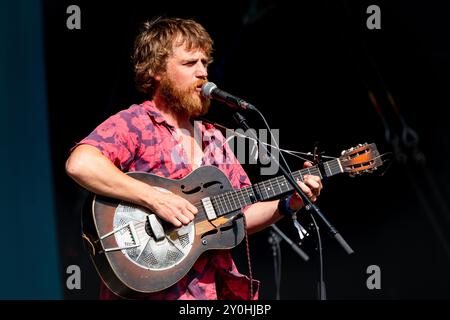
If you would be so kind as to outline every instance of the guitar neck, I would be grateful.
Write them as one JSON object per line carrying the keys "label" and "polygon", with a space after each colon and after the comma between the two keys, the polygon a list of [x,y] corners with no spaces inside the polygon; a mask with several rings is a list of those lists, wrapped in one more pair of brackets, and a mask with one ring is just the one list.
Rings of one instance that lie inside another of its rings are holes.
{"label": "guitar neck", "polygon": [[[216,210],[218,216],[234,211],[239,210],[251,204],[261,201],[265,201],[278,198],[288,193],[293,191],[293,188],[283,175],[237,190],[235,190],[211,197],[212,204]],[[293,176],[296,181],[303,181],[303,176],[307,174],[319,176],[322,179],[344,172],[339,159],[334,159],[323,163],[293,172]]]}

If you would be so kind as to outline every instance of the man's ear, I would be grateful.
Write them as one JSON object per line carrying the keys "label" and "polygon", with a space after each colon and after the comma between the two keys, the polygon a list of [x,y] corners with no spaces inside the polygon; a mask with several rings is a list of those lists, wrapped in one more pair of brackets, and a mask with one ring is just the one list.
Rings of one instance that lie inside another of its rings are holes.
{"label": "man's ear", "polygon": [[152,70],[148,70],[147,73],[148,71],[149,76],[153,78],[154,80],[159,81],[161,80],[161,74],[160,72],[156,72]]}
{"label": "man's ear", "polygon": [[156,81],[160,82],[161,80],[161,75],[159,73],[156,73],[152,76]]}

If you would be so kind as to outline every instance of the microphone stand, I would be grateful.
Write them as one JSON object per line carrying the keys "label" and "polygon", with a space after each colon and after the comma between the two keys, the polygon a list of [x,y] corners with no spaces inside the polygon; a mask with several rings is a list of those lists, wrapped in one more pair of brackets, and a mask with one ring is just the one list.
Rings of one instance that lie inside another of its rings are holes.
{"label": "microphone stand", "polygon": [[282,238],[272,230],[270,230],[270,235],[268,239],[269,244],[271,244],[273,258],[274,274],[275,285],[276,295],[276,300],[280,300],[281,274],[281,267],[282,263],[281,258],[281,251],[279,243],[282,241]]}
{"label": "microphone stand", "polygon": [[[284,176],[294,189],[301,197],[305,205],[309,206],[310,210],[324,223],[330,233],[349,255],[354,252],[353,250],[344,239],[337,230],[328,220],[322,213],[318,207],[313,203],[310,200],[304,193],[291,175],[268,150],[266,146],[262,143],[259,144],[261,145],[270,157],[279,167],[281,171]],[[238,125],[246,131],[254,135],[254,134],[247,123],[247,119],[238,112],[235,112],[234,118]],[[259,141],[255,134],[254,138]],[[267,128],[269,130],[271,129]]]}
{"label": "microphone stand", "polygon": [[271,225],[272,230],[276,233],[289,244],[294,251],[304,260],[307,261],[309,260],[309,256],[301,249],[299,248],[297,244],[296,244],[288,237],[274,224]]}
{"label": "microphone stand", "polygon": [[283,239],[288,243],[291,247],[303,260],[308,261],[310,257],[302,250],[288,237],[274,224],[271,225],[270,235],[268,241],[272,246],[272,250],[274,262],[275,279],[276,291],[276,300],[280,300],[281,275],[281,252],[279,244]]}

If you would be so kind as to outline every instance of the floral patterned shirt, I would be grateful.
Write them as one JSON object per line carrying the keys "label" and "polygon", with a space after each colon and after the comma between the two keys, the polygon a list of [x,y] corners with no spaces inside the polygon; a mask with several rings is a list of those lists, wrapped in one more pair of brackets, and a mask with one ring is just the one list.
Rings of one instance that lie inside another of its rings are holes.
{"label": "floral patterned shirt", "polygon": [[[97,148],[123,172],[142,171],[173,179],[180,179],[192,172],[193,166],[188,160],[181,142],[181,137],[176,131],[174,126],[167,122],[157,109],[152,101],[146,101],[139,105],[133,105],[126,110],[121,111],[106,120],[84,139],[76,145],[87,144]],[[217,250],[207,252],[201,255],[188,273],[176,284],[162,291],[148,294],[147,299],[169,300],[174,299],[249,299],[249,278],[238,272],[229,250]],[[236,158],[221,132],[208,123],[194,122],[195,133],[202,139],[203,155],[201,165],[212,165],[218,167],[228,178],[233,188],[238,189],[250,185],[249,178]],[[101,282],[100,299],[120,299]],[[253,299],[257,299],[259,282],[254,280],[254,294]]]}

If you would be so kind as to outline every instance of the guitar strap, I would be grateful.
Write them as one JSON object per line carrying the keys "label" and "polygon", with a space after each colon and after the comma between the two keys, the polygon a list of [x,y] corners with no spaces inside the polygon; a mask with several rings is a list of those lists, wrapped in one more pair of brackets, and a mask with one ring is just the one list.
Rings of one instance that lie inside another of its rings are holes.
{"label": "guitar strap", "polygon": [[248,236],[247,228],[247,224],[245,214],[242,213],[243,219],[245,236],[246,246],[246,250],[248,266],[249,276],[250,283],[249,288],[249,300],[253,300],[253,278],[251,262],[250,251]]}

